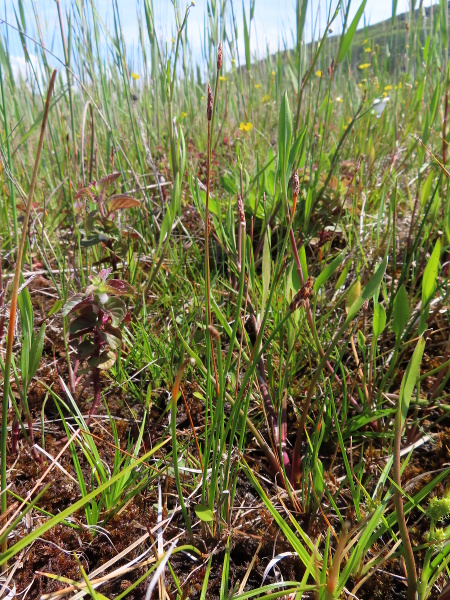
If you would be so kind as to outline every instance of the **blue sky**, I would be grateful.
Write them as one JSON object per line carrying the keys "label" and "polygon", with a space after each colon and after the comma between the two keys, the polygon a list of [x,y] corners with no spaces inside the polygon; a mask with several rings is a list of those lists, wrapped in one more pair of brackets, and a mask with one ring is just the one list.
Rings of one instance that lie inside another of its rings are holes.
{"label": "blue sky", "polygon": [[[267,47],[273,52],[282,47],[284,39],[291,47],[295,25],[295,0],[257,0],[251,34],[251,44],[252,54],[264,55]],[[62,49],[59,40],[59,30],[55,0],[22,0],[27,23],[34,22],[33,2],[39,13],[44,33],[45,44],[49,47],[53,47],[56,54],[63,58]],[[138,7],[143,15],[143,0],[118,0],[124,37],[130,53],[138,45]],[[195,0],[195,6],[191,8],[188,23],[188,31],[195,59],[201,61],[202,34],[208,0]],[[158,36],[161,42],[170,44],[170,39],[174,36],[175,28],[173,8],[171,0],[153,0]],[[311,39],[314,26],[316,38],[319,31],[323,29],[326,19],[327,3],[319,0],[310,0],[305,31],[306,40]],[[390,17],[392,13],[392,0],[367,0],[366,10],[361,23],[372,24]],[[18,35],[9,29],[10,52],[13,57],[12,62],[20,69],[23,62],[23,53]],[[94,0],[97,10],[111,30],[113,25],[112,14],[112,0]],[[0,0],[0,14],[4,18],[6,13],[8,21],[15,24],[14,7],[18,8],[18,0]],[[238,22],[240,46],[238,50],[243,61],[242,0],[228,0],[228,4],[233,2]],[[409,0],[398,0],[397,14],[409,9]],[[70,9],[72,2],[68,0],[60,0],[63,15]],[[340,30],[340,16],[332,26],[335,33]],[[355,13],[359,5],[359,0],[352,1],[351,13]],[[248,17],[250,0],[244,0]],[[186,0],[178,0],[181,8],[186,7]],[[5,26],[0,24],[0,30],[5,31]],[[429,5],[431,0],[425,0],[425,5]],[[335,4],[338,0],[330,0]],[[34,51],[29,47],[30,54]]]}

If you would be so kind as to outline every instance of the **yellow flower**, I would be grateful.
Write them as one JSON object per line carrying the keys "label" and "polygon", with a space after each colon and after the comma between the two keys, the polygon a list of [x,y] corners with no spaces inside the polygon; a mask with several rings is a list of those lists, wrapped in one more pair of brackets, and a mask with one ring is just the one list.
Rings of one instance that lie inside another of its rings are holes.
{"label": "yellow flower", "polygon": [[139,74],[137,74],[133,72],[132,71],[131,75],[134,80],[139,80],[140,78]]}
{"label": "yellow flower", "polygon": [[242,122],[241,121],[239,129],[242,131],[249,132],[253,128],[253,124],[249,122],[246,123],[248,124],[245,124]]}
{"label": "yellow flower", "polygon": [[259,83],[260,84],[255,84],[255,88],[258,89],[262,88],[261,87],[261,84]]}
{"label": "yellow flower", "polygon": [[322,78],[322,72],[321,70],[317,70],[315,73],[316,76],[320,78],[321,76]]}
{"label": "yellow flower", "polygon": [[186,112],[182,112],[181,115],[181,116],[184,120],[185,117],[187,117],[187,113]]}
{"label": "yellow flower", "polygon": [[175,39],[173,38],[171,38],[171,41],[174,46],[175,43]]}
{"label": "yellow flower", "polygon": [[275,71],[272,71],[271,74],[273,76],[275,76],[276,72],[275,74]]}
{"label": "yellow flower", "polygon": [[392,90],[392,85],[386,85],[384,88],[384,89],[386,92]]}
{"label": "yellow flower", "polygon": [[361,64],[357,67],[361,70],[364,70],[370,67],[372,65],[369,63],[364,63],[362,64]]}
{"label": "yellow flower", "polygon": [[231,59],[231,63],[234,65],[236,63],[235,59]]}
{"label": "yellow flower", "polygon": [[368,47],[364,49],[364,52],[369,53],[371,52],[371,48],[369,47]]}
{"label": "yellow flower", "polygon": [[363,45],[367,44],[368,40],[369,39],[365,39],[363,42]]}
{"label": "yellow flower", "polygon": [[343,101],[342,97],[337,97],[336,100],[336,102],[340,103],[344,102]]}
{"label": "yellow flower", "polygon": [[382,94],[384,98],[385,98],[389,95],[385,92],[382,93],[384,94]]}
{"label": "yellow flower", "polygon": [[270,100],[270,96],[267,94],[262,97],[262,104],[264,104]]}
{"label": "yellow flower", "polygon": [[201,100],[204,101],[205,99],[204,95],[203,97],[202,95]]}
{"label": "yellow flower", "polygon": [[226,81],[226,77],[225,76],[221,76],[219,77],[220,81]]}

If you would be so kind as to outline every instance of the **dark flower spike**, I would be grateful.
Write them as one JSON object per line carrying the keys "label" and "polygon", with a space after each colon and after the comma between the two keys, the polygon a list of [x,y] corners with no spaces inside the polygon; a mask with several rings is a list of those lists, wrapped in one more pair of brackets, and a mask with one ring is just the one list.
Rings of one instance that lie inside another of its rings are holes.
{"label": "dark flower spike", "polygon": [[207,105],[207,117],[208,121],[211,121],[212,117],[213,103],[213,96],[211,88],[209,84],[208,85]]}

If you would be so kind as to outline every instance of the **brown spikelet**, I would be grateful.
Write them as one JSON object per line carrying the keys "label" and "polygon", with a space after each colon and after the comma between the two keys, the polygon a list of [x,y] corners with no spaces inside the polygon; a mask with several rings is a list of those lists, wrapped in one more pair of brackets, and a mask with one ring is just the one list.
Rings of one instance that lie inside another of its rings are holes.
{"label": "brown spikelet", "polygon": [[213,105],[213,94],[210,85],[208,84],[207,105],[207,117],[208,121],[211,121],[212,117]]}
{"label": "brown spikelet", "polygon": [[240,222],[245,226],[246,223],[245,216],[244,206],[242,198],[240,194],[238,194],[237,199],[237,205]]}
{"label": "brown spikelet", "polygon": [[310,296],[313,290],[313,281],[310,276],[308,279],[299,291],[297,292],[289,306],[290,311],[294,311],[303,306],[305,302]]}
{"label": "brown spikelet", "polygon": [[217,71],[220,71],[222,67],[223,61],[223,49],[222,42],[220,42],[218,47],[217,66]]}

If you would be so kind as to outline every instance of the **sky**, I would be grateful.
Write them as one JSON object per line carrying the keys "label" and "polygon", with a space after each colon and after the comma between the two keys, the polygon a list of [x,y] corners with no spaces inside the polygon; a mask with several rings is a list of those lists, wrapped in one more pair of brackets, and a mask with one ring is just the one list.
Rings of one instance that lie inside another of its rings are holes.
{"label": "sky", "polygon": [[[292,46],[295,33],[295,8],[296,0],[255,0],[256,3],[250,38],[252,56],[264,56],[268,48],[272,54],[286,43],[288,47]],[[25,19],[28,25],[28,33],[34,34],[31,25],[34,21],[33,3],[39,14],[44,32],[45,45],[50,48],[62,59],[64,54],[60,43],[58,19],[55,0],[22,0]],[[131,55],[138,44],[138,8],[143,15],[143,0],[118,0],[124,38]],[[208,0],[195,0],[195,6],[190,9],[188,21],[188,33],[195,62],[201,62],[204,23]],[[156,27],[159,40],[164,44],[169,44],[176,31],[172,0],[153,0]],[[326,20],[327,4],[331,1],[335,7],[337,0],[309,0],[309,4],[305,29],[305,38],[307,42],[324,30]],[[360,25],[373,24],[392,16],[392,0],[367,0],[365,12]],[[244,62],[244,50],[242,4],[244,4],[248,20],[251,0],[228,0],[228,5],[233,4],[238,24],[239,54],[241,61]],[[9,46],[12,62],[16,69],[24,68],[25,63],[19,37],[12,29],[8,28]],[[113,31],[113,19],[112,0],[94,0],[97,10],[108,27]],[[16,24],[14,9],[18,12],[19,0],[0,0],[0,16],[11,23]],[[409,10],[409,0],[398,0],[397,14]],[[69,11],[74,0],[59,0],[64,16]],[[359,5],[359,0],[352,0],[350,15],[355,14]],[[340,15],[333,25],[334,34],[341,30]],[[183,12],[188,0],[179,0],[179,5]],[[6,33],[6,26],[0,23],[0,35]],[[424,4],[429,5],[431,0],[425,0]]]}

